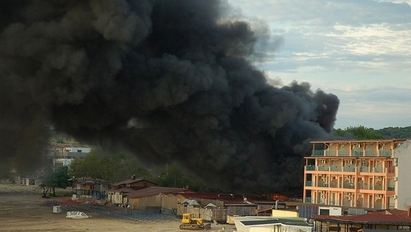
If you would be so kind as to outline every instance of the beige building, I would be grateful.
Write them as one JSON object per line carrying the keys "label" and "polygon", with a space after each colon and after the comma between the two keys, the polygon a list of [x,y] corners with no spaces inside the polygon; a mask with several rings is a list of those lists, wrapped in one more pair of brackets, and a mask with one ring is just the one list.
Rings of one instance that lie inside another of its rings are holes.
{"label": "beige building", "polygon": [[390,139],[388,140],[344,140],[312,141],[312,151],[311,156],[305,158],[304,181],[305,184],[303,194],[304,203],[322,204],[335,206],[365,208],[382,209],[396,209],[407,210],[411,203],[411,141],[402,139]]}

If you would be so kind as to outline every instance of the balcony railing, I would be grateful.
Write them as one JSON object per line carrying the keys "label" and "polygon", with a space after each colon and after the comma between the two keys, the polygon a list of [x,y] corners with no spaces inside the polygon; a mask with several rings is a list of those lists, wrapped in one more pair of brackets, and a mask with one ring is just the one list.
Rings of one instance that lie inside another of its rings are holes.
{"label": "balcony railing", "polygon": [[318,166],[318,171],[329,171],[329,166],[327,165],[322,165]]}
{"label": "balcony railing", "polygon": [[312,186],[312,181],[306,181],[306,186]]}
{"label": "balcony railing", "polygon": [[353,166],[344,166],[343,169],[344,172],[355,172],[355,167]]}
{"label": "balcony railing", "polygon": [[333,165],[330,167],[330,171],[341,171],[342,169],[342,167],[341,166]]}
{"label": "balcony railing", "polygon": [[358,157],[363,156],[363,152],[361,151],[353,151],[352,154],[352,156],[354,156]]}
{"label": "balcony railing", "polygon": [[383,185],[381,185],[375,184],[374,186],[374,190],[384,190],[385,189]]}
{"label": "balcony railing", "polygon": [[376,203],[375,201],[374,205],[374,209],[383,209],[383,204],[381,203]]}
{"label": "balcony railing", "polygon": [[357,168],[359,172],[367,172],[372,173],[370,172],[377,173],[384,173],[385,171],[384,172],[385,168],[388,173],[395,173],[395,167],[390,167],[384,168],[380,166],[375,167],[371,168],[367,166],[360,166],[356,167],[351,165],[340,166],[342,165],[329,165],[323,164],[316,167],[315,165],[306,165],[305,168],[306,171],[329,171],[336,172],[340,171],[349,172],[355,172]]}
{"label": "balcony railing", "polygon": [[312,156],[324,156],[324,150],[313,150],[312,152]]}
{"label": "balcony railing", "polygon": [[383,168],[380,166],[376,166],[378,167],[374,167],[373,170],[375,173],[382,173],[383,172]]}
{"label": "balcony railing", "polygon": [[330,185],[331,188],[337,188],[341,187],[341,183],[339,187],[338,183],[334,182],[331,182]]}
{"label": "balcony railing", "polygon": [[360,172],[370,172],[370,168],[367,166],[359,166],[358,168]]}
{"label": "balcony railing", "polygon": [[324,182],[319,182],[317,185],[317,187],[328,187],[328,183]]}
{"label": "balcony railing", "polygon": [[338,150],[338,156],[349,156],[349,152],[345,150]]}
{"label": "balcony railing", "polygon": [[395,187],[393,186],[388,186],[388,191],[395,191]]}
{"label": "balcony railing", "polygon": [[305,199],[305,203],[312,203],[312,198],[310,197],[306,197]]}
{"label": "balcony railing", "polygon": [[315,171],[315,165],[307,165],[306,168],[307,171]]}
{"label": "balcony railing", "polygon": [[379,152],[379,156],[387,157],[391,157],[392,156],[392,152],[390,151],[386,151],[382,150],[380,151]]}
{"label": "balcony railing", "polygon": [[350,183],[344,183],[343,186],[343,188],[354,189],[355,185],[354,187],[354,184]]}
{"label": "balcony railing", "polygon": [[365,152],[365,156],[376,156],[376,152],[374,151],[366,150]]}

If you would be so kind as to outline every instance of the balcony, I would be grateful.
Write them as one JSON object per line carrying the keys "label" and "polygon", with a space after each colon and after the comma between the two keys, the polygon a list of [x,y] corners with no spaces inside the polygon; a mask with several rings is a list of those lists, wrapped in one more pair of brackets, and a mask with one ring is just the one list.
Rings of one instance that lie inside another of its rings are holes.
{"label": "balcony", "polygon": [[370,168],[367,166],[359,166],[358,168],[360,172],[370,172]]}
{"label": "balcony", "polygon": [[355,187],[353,183],[344,183],[343,186],[343,188],[351,189],[355,189],[353,188]]}
{"label": "balcony", "polygon": [[354,156],[358,157],[363,156],[363,152],[361,151],[353,151],[352,154],[352,156]]}
{"label": "balcony", "polygon": [[374,190],[385,190],[384,186],[383,185],[375,184],[374,186]]}
{"label": "balcony", "polygon": [[392,156],[392,152],[391,151],[387,151],[381,150],[379,152],[379,156],[384,157],[391,157]]}
{"label": "balcony", "polygon": [[365,152],[365,156],[377,156],[376,151],[372,150],[366,150]]}
{"label": "balcony", "polygon": [[380,203],[375,202],[374,205],[374,209],[383,209],[383,205],[384,204]]}
{"label": "balcony", "polygon": [[318,183],[318,186],[316,187],[328,187],[328,184],[326,183]]}
{"label": "balcony", "polygon": [[345,150],[338,150],[338,156],[349,156],[349,152]]}
{"label": "balcony", "polygon": [[312,152],[312,156],[324,156],[324,150],[313,150]]}
{"label": "balcony", "polygon": [[322,165],[318,166],[318,171],[329,171],[329,166],[327,165]]}
{"label": "balcony", "polygon": [[334,165],[330,167],[330,171],[342,171],[342,167],[340,166]]}
{"label": "balcony", "polygon": [[315,165],[307,165],[306,167],[306,171],[315,171],[316,167],[315,169]]}
{"label": "balcony", "polygon": [[344,172],[355,172],[355,167],[353,166],[344,166],[343,169]]}
{"label": "balcony", "polygon": [[341,182],[339,186],[337,182],[331,182],[330,185],[331,188],[341,188]]}
{"label": "balcony", "polygon": [[383,173],[383,168],[380,166],[376,166],[378,167],[374,167],[373,170],[375,173]]}
{"label": "balcony", "polygon": [[357,207],[360,208],[365,207],[362,205],[364,205],[362,201],[358,201],[357,203]]}

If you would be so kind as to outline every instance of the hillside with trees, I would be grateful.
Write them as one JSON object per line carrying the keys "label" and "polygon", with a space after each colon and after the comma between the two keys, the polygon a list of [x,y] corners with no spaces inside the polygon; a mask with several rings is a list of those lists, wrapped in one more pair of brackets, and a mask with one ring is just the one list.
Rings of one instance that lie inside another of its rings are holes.
{"label": "hillside with trees", "polygon": [[333,131],[333,135],[346,139],[401,139],[411,139],[411,127],[390,127],[376,130],[372,128],[368,128],[363,126],[359,126],[357,127],[348,127],[345,129],[336,129]]}
{"label": "hillside with trees", "polygon": [[376,131],[381,134],[386,138],[405,139],[411,139],[411,126],[407,127],[390,127],[384,128],[377,130]]}

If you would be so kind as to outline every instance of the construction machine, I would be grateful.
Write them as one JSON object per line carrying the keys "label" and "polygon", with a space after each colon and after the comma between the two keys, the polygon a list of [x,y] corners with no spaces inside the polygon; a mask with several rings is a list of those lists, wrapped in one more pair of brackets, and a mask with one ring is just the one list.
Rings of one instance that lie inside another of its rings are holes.
{"label": "construction machine", "polygon": [[206,230],[211,229],[211,224],[209,223],[204,223],[202,218],[196,218],[192,217],[190,213],[184,213],[182,219],[180,227],[180,229],[187,230]]}

